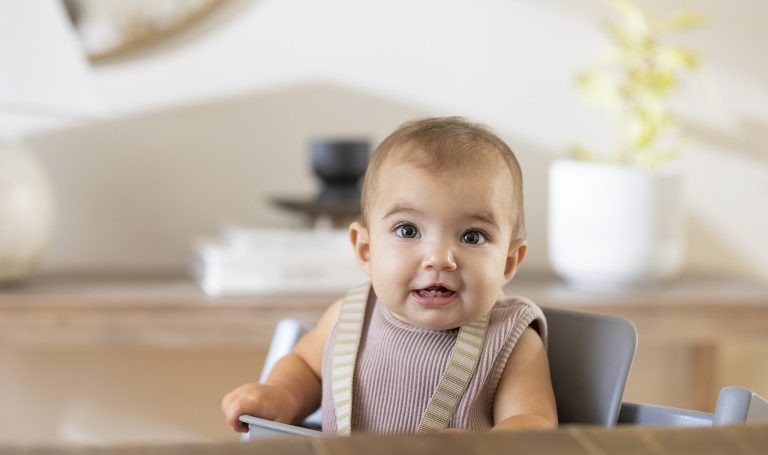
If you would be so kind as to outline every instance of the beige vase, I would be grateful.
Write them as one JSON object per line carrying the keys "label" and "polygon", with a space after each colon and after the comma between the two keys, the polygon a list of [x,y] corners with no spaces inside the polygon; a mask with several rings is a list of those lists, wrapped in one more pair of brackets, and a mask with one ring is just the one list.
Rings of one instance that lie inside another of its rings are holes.
{"label": "beige vase", "polygon": [[34,156],[24,150],[19,144],[0,142],[0,283],[19,281],[31,274],[35,267],[39,262],[49,242],[53,218],[53,204],[51,188],[48,179]]}

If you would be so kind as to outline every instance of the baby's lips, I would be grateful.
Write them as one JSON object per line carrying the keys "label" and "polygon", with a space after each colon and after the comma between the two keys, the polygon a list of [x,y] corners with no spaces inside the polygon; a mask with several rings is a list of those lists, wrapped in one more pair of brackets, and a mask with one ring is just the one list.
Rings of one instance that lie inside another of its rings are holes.
{"label": "baby's lips", "polygon": [[441,283],[432,283],[434,284],[429,284],[429,285],[419,289],[416,289],[417,292],[424,291],[430,291],[451,292],[455,292],[454,290],[447,286]]}
{"label": "baby's lips", "polygon": [[452,295],[456,292],[444,287],[433,287],[435,286],[416,290],[415,292],[419,295],[425,297],[432,297]]}

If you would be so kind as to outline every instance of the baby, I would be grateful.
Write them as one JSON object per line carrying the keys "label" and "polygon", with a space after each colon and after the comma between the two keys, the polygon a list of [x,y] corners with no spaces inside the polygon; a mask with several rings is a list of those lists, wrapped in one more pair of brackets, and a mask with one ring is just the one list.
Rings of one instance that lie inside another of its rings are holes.
{"label": "baby", "polygon": [[546,353],[546,323],[539,307],[523,297],[504,297],[500,289],[513,278],[526,253],[521,169],[509,146],[484,127],[454,117],[426,119],[405,124],[383,141],[373,155],[364,178],[362,193],[362,218],[348,228],[356,259],[372,282],[355,289],[327,309],[316,326],[296,344],[294,352],[277,362],[264,384],[245,384],[226,395],[221,403],[227,422],[235,431],[247,431],[247,426],[237,421],[242,413],[286,423],[299,423],[322,403],[323,431],[335,434],[366,433],[408,433],[463,429],[472,431],[556,427],[557,418]]}

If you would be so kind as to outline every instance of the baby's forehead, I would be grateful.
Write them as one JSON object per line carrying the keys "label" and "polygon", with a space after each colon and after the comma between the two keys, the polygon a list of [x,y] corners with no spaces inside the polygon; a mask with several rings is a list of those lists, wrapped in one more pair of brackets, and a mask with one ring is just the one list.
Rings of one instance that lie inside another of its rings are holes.
{"label": "baby's forehead", "polygon": [[409,202],[429,189],[432,195],[444,200],[459,201],[471,201],[477,209],[471,211],[479,213],[491,213],[501,217],[514,214],[516,205],[512,203],[514,197],[514,186],[511,181],[508,171],[501,167],[489,168],[478,167],[429,169],[408,163],[398,163],[382,167],[378,177],[378,196],[371,201],[371,207],[375,210],[390,210],[394,207],[407,206]]}
{"label": "baby's forehead", "polygon": [[466,183],[500,181],[511,182],[511,174],[503,163],[468,163],[470,162],[442,164],[438,166],[434,166],[398,160],[391,160],[382,164],[376,175],[376,180],[381,183],[389,181],[392,177],[406,175],[410,182],[432,181],[444,179],[449,180],[458,180]]}

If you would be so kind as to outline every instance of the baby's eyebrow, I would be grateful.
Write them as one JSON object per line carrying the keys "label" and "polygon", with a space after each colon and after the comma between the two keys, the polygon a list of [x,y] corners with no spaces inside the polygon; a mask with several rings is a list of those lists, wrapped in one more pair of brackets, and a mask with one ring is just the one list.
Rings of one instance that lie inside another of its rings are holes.
{"label": "baby's eyebrow", "polygon": [[400,212],[408,212],[413,213],[419,215],[423,215],[423,212],[417,209],[403,205],[397,204],[390,210],[385,214],[383,218],[387,218],[391,216]]}
{"label": "baby's eyebrow", "polygon": [[498,228],[498,224],[495,218],[492,213],[488,212],[482,212],[476,213],[466,215],[466,218],[471,220],[478,221],[491,225]]}

